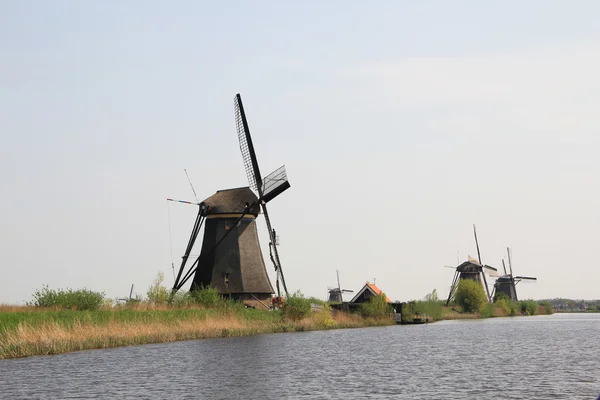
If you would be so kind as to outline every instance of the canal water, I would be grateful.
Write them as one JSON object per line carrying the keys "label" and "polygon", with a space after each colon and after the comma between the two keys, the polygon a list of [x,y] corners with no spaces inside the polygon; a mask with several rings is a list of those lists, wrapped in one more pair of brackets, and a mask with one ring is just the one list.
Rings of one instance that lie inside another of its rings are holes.
{"label": "canal water", "polygon": [[211,399],[349,399],[360,398],[383,399],[596,399],[600,391],[600,314],[559,314],[544,316],[439,322],[435,324],[263,335],[248,337],[191,341],[78,352],[63,355],[0,360],[0,399],[176,399],[180,398]]}

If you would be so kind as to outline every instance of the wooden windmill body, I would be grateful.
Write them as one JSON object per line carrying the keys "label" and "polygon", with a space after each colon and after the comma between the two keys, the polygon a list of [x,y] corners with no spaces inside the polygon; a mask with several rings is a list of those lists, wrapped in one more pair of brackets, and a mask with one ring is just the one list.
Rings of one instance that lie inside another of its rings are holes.
{"label": "wooden windmill body", "polygon": [[511,256],[511,250],[507,246],[507,251],[509,263],[509,267],[510,273],[507,272],[504,260],[502,260],[503,264],[504,272],[503,276],[498,277],[494,285],[494,291],[493,298],[495,302],[499,296],[503,295],[515,302],[517,302],[518,298],[516,289],[516,285],[523,280],[534,281],[538,279],[534,277],[518,276],[514,276],[513,274]]}

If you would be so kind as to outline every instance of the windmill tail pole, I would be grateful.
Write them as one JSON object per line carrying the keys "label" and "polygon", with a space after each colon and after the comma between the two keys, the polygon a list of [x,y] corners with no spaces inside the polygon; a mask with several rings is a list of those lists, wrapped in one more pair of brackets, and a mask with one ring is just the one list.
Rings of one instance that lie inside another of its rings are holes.
{"label": "windmill tail pole", "polygon": [[[273,247],[275,246],[274,243],[270,242],[269,245],[270,254],[270,258],[276,269],[277,269],[277,265],[275,260],[273,256]],[[278,301],[279,301],[281,295],[280,292],[279,275],[277,272],[276,279],[276,285]]]}
{"label": "windmill tail pole", "polygon": [[284,291],[286,297],[289,297],[288,291],[284,276],[281,268],[281,264],[278,252],[276,244],[275,246],[276,240],[273,230],[271,226],[270,219],[268,213],[267,208],[265,203],[261,201],[262,208],[264,217],[266,222],[269,233],[270,238],[273,245],[273,250],[275,261],[275,266],[276,270],[281,278],[281,281]]}

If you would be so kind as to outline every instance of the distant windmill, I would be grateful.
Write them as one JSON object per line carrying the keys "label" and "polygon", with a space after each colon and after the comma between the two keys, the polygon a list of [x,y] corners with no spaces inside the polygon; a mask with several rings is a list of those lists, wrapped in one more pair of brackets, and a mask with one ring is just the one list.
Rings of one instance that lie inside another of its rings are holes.
{"label": "distant windmill", "polygon": [[133,291],[134,287],[134,284],[131,285],[130,293],[128,298],[118,298],[119,301],[127,302],[132,300]]}
{"label": "distant windmill", "polygon": [[[242,301],[248,305],[255,306],[270,307],[270,300],[273,290],[266,269],[258,238],[256,219],[260,213],[261,207],[269,231],[271,255],[277,275],[277,293],[280,298],[279,284],[280,280],[287,296],[287,290],[277,249],[277,236],[271,225],[267,210],[266,204],[290,187],[284,165],[262,179],[240,95],[236,94],[234,101],[235,121],[243,159],[250,186],[221,190],[199,203],[169,199],[167,200],[199,205],[199,209],[181,265],[172,290],[173,294],[180,289],[193,277],[191,290],[208,286],[215,288],[223,295]],[[202,225],[205,224],[203,241],[200,255],[186,271],[186,265]],[[258,191],[258,198],[251,189]]]}
{"label": "distant windmill", "polygon": [[343,293],[352,293],[353,291],[354,290],[342,289],[341,288],[339,276],[339,272],[340,271],[336,270],[337,277],[337,281],[338,285],[337,288],[329,289],[329,297],[328,301],[331,302],[337,302],[342,303],[343,301]]}
{"label": "distant windmill", "polygon": [[492,301],[486,278],[486,274],[492,276],[498,276],[497,269],[488,265],[484,265],[481,260],[481,255],[480,253],[475,225],[473,225],[474,234],[478,257],[478,261],[469,256],[468,261],[466,261],[456,267],[448,298],[445,304],[447,307],[455,294],[460,280],[465,279],[470,279],[480,283],[483,285],[487,295],[488,301]]}
{"label": "distant windmill", "polygon": [[538,279],[534,277],[517,276],[513,276],[512,264],[511,259],[511,253],[510,248],[507,247],[507,254],[509,263],[510,275],[507,271],[505,265],[504,260],[502,260],[503,264],[504,272],[503,276],[498,277],[494,285],[494,293],[493,297],[495,302],[499,294],[503,293],[513,301],[518,301],[516,290],[516,284],[523,280],[528,280],[535,281]]}

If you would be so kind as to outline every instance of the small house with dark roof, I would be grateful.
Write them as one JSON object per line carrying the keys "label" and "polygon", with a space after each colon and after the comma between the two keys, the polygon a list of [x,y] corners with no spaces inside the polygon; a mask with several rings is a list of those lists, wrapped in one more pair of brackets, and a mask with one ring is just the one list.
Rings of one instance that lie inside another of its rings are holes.
{"label": "small house with dark roof", "polygon": [[[381,294],[383,292],[374,284],[366,283],[364,287],[360,290],[357,293],[354,297],[350,302],[356,304],[367,302],[373,297]],[[386,294],[386,301],[391,304],[392,302]]]}

